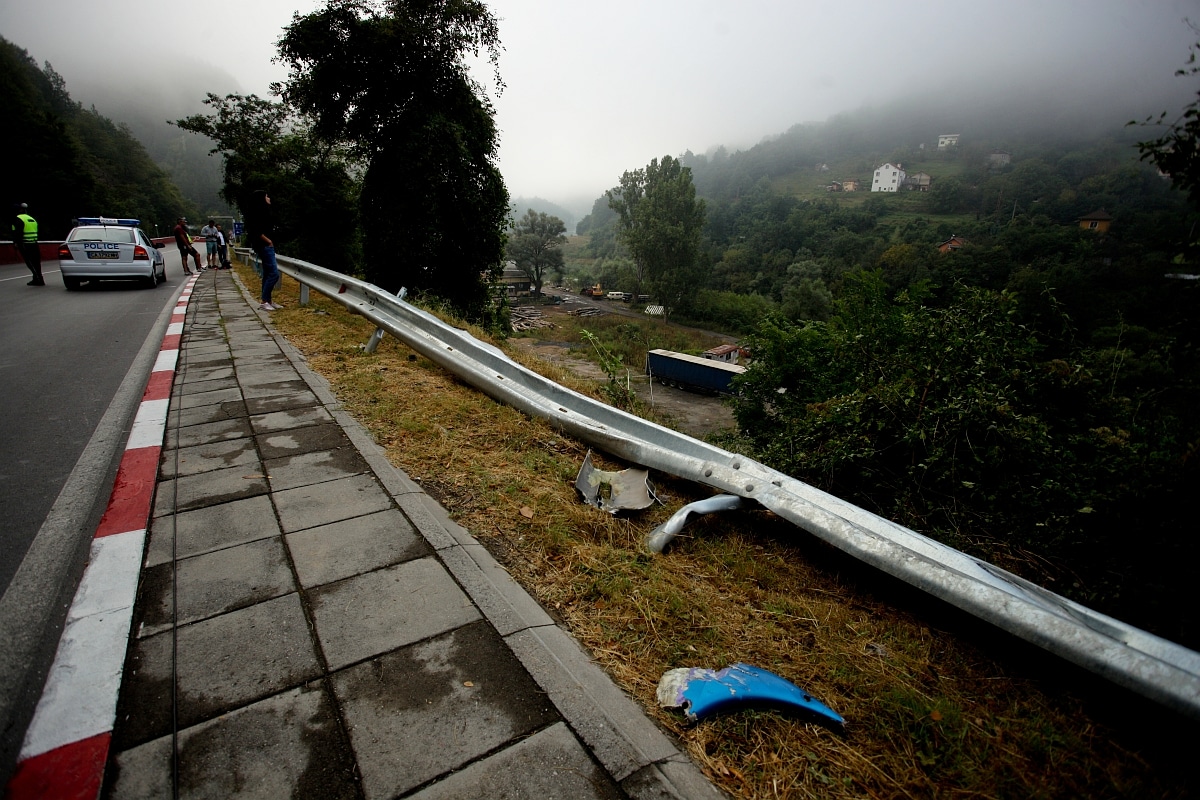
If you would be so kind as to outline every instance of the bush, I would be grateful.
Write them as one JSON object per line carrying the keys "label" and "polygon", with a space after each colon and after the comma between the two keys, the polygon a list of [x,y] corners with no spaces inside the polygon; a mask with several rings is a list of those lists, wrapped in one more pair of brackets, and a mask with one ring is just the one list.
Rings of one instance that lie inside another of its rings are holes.
{"label": "bush", "polygon": [[1115,599],[1120,583],[1138,582],[1137,576],[1109,574],[1115,565],[1124,573],[1119,547],[1128,544],[1128,522],[1140,520],[1140,544],[1177,539],[1170,497],[1183,495],[1184,472],[1180,467],[1187,447],[1178,423],[1113,392],[1111,376],[1098,381],[1084,365],[1088,360],[1116,370],[1112,352],[1047,359],[1035,334],[1020,323],[1014,295],[961,286],[944,306],[931,309],[906,292],[893,301],[879,273],[850,275],[831,322],[796,325],[776,317],[764,323],[749,342],[755,361],[739,381],[734,413],[757,456],[774,467],[962,549],[987,557],[1026,550],[1070,566],[1082,579],[1066,589],[1088,601]]}

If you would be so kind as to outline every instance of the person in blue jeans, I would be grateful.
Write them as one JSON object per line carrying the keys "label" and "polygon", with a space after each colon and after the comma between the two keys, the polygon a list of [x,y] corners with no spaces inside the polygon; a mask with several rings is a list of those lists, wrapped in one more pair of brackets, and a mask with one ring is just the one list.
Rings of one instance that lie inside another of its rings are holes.
{"label": "person in blue jeans", "polygon": [[284,306],[272,302],[271,294],[280,277],[276,261],[274,239],[276,235],[273,212],[269,193],[265,190],[257,190],[253,193],[249,208],[245,210],[248,242],[258,257],[262,267],[262,284],[260,310],[269,311],[278,310]]}

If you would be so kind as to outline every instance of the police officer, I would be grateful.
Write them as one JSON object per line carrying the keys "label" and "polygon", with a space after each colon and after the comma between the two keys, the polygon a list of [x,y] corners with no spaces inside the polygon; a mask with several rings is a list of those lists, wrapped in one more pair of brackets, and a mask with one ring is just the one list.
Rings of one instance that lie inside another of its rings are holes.
{"label": "police officer", "polygon": [[40,249],[38,242],[37,223],[35,219],[27,213],[28,206],[24,203],[20,203],[15,207],[16,213],[11,226],[12,234],[12,241],[22,255],[28,267],[32,273],[33,279],[26,285],[35,286],[44,286],[45,282],[42,275]]}

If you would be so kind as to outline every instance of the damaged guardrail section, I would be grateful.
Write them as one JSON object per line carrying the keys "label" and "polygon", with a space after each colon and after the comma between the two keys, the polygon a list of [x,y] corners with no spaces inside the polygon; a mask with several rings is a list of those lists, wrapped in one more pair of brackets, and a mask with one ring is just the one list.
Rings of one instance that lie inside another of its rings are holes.
{"label": "damaged guardrail section", "polygon": [[694,481],[755,502],[854,557],[1059,656],[1192,717],[1200,718],[1200,654],[1079,604],[758,463],[629,414],[573,392],[513,362],[499,350],[371,285],[302,261],[279,256],[280,270],[368,319],[412,348],[494,399],[541,418],[586,443],[632,463]]}

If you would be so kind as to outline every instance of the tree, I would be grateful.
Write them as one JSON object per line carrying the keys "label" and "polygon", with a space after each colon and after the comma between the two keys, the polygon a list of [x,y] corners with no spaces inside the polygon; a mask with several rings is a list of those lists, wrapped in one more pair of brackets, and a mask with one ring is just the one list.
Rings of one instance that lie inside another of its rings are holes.
{"label": "tree", "polygon": [[356,166],[344,148],[320,139],[314,134],[311,122],[294,114],[285,104],[250,95],[230,94],[222,97],[209,93],[205,101],[214,113],[194,115],[174,122],[178,127],[207,137],[215,144],[210,153],[223,155],[222,198],[242,209],[248,208],[254,190],[269,189],[278,220],[277,251],[347,274],[354,273],[359,251],[354,209],[359,188],[351,173]]}
{"label": "tree", "polygon": [[699,287],[698,256],[700,235],[705,217],[705,202],[696,198],[690,169],[671,156],[664,156],[660,163],[656,158],[646,168],[623,173],[619,186],[606,192],[610,207],[618,214],[618,236],[630,253],[635,265],[635,294],[641,293],[643,283],[647,284],[653,297],[663,306],[665,318],[669,318],[671,310],[679,308]]}
{"label": "tree", "polygon": [[47,63],[40,69],[28,53],[0,36],[0,105],[5,111],[5,121],[17,137],[4,171],[9,202],[26,202],[39,224],[39,232],[43,239],[63,238],[71,229],[77,216],[100,215],[138,218],[152,234],[155,222],[173,221],[180,213],[193,213],[193,209],[128,129],[70,99],[63,78]]}
{"label": "tree", "polygon": [[[209,155],[221,154],[224,165],[224,183],[221,195],[227,201],[234,204],[245,203],[254,190],[269,185],[277,193],[283,188],[275,185],[287,170],[284,138],[291,116],[286,106],[254,95],[228,94],[224,98],[208,92],[204,104],[214,109],[212,114],[197,114],[174,122],[179,128],[208,137],[215,145]],[[300,129],[299,134],[307,139],[306,131]]]}
{"label": "tree", "polygon": [[541,296],[545,276],[552,270],[561,273],[563,266],[563,254],[560,248],[566,241],[565,232],[565,223],[558,217],[531,209],[513,225],[514,236],[508,240],[506,251],[509,259],[515,261],[518,267],[527,274],[533,283],[535,296]]}
{"label": "tree", "polygon": [[496,19],[481,0],[389,0],[381,4],[347,0],[329,0],[322,10],[292,19],[279,43],[280,58],[289,68],[288,80],[280,89],[285,101],[314,120],[314,133],[322,139],[346,143],[365,166],[360,203],[366,278],[391,292],[405,285],[411,292],[437,294],[468,317],[481,318],[491,306],[491,287],[500,277],[509,196],[496,164],[498,137],[493,108],[481,87],[470,77],[466,57],[484,49],[495,67],[500,49]]}

